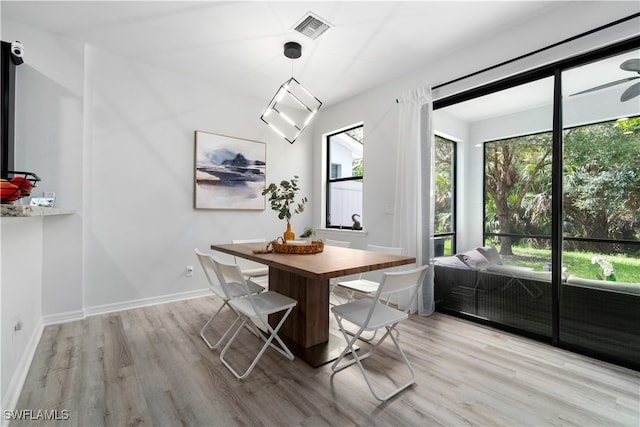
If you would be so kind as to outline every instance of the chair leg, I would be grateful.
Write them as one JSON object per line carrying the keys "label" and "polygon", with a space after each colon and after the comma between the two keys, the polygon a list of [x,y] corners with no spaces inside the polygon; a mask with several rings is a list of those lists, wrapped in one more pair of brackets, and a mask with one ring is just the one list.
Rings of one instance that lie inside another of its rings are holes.
{"label": "chair leg", "polygon": [[[281,339],[278,334],[278,332],[294,307],[290,307],[285,313],[278,324],[273,329],[267,322],[265,324],[270,333],[270,336],[268,340],[265,340],[265,346],[268,345],[290,360],[294,360],[295,356],[293,354]],[[274,339],[279,343],[279,347],[273,344]]]}
{"label": "chair leg", "polygon": [[396,348],[402,357],[411,375],[411,379],[391,392],[384,396],[380,396],[374,389],[369,379],[369,377],[364,367],[361,362],[362,357],[357,359],[356,360],[359,368],[362,373],[369,388],[372,394],[376,399],[384,402],[395,396],[410,386],[415,383],[415,372],[409,361],[397,341],[392,332],[395,329],[395,325],[390,327],[386,327],[387,331],[383,337],[378,341],[370,351],[368,355],[372,354],[382,341],[388,336],[390,336]]}
{"label": "chair leg", "polygon": [[[370,337],[363,337],[362,334],[358,337],[358,339],[364,342],[368,343],[372,342],[375,338],[377,334],[377,330],[375,331],[374,331],[372,336]],[[346,329],[340,329],[343,330],[348,334],[352,336],[353,336],[357,333],[351,330],[344,328]]]}
{"label": "chair leg", "polygon": [[212,350],[219,346],[220,344],[226,336],[226,332],[215,344],[211,344],[205,336],[204,333],[207,328],[218,314],[220,313],[225,306],[232,308],[228,305],[228,301],[225,300],[219,308],[213,315],[205,324],[201,329],[200,334],[201,338],[204,340],[208,347]]}
{"label": "chair leg", "polygon": [[[354,335],[352,339],[348,339],[347,334],[342,327],[341,319],[336,315],[339,324],[347,341],[347,345],[338,358],[331,367],[334,373],[354,364],[357,364],[372,394],[376,399],[384,402],[391,398],[415,383],[415,372],[392,332],[395,330],[395,325],[385,327],[386,331],[382,338],[374,344],[371,350],[364,354],[358,355],[353,348],[353,345],[362,331],[362,329]],[[374,389],[371,383],[368,375],[361,361],[371,355],[389,335],[411,374],[411,379],[385,396],[380,396]],[[353,359],[340,365],[340,361],[351,351]]]}
{"label": "chair leg", "polygon": [[535,290],[533,291],[520,279],[516,277],[512,277],[506,285],[502,289],[503,291],[509,288],[515,284],[517,284],[525,290],[532,298],[536,299],[540,298],[543,294],[543,292],[537,285],[533,284],[530,286]]}
{"label": "chair leg", "polygon": [[[200,336],[205,342],[211,351],[218,348],[225,339],[230,332],[232,328],[228,328],[219,340],[215,344],[211,344],[209,340],[204,335],[205,331],[214,319],[222,310],[226,306],[236,314],[236,316],[239,316],[237,312],[227,303],[229,302],[225,300],[223,304],[205,324],[202,328],[200,332]],[[246,327],[255,335],[259,338],[262,336],[257,329],[256,325],[250,324],[252,325],[247,324]],[[238,318],[236,317],[235,323]]]}
{"label": "chair leg", "polygon": [[[223,349],[220,354],[220,359],[227,368],[239,379],[244,378],[246,374],[242,376],[235,371],[227,362],[224,357],[228,349],[235,339],[238,334],[246,323],[248,319],[246,316],[242,316],[242,321],[239,327],[235,331],[231,338],[227,343]],[[240,317],[237,319],[236,320],[240,319]],[[235,326],[235,321],[234,324]]]}
{"label": "chair leg", "polygon": [[543,294],[542,290],[536,285],[532,283],[531,287],[535,290],[535,293],[523,282],[519,279],[518,282],[521,286],[532,298],[536,299],[540,298]]}
{"label": "chair leg", "polygon": [[[290,360],[294,360],[294,356],[277,334],[282,325],[289,315],[293,308],[291,306],[285,313],[274,329],[267,322],[266,325],[270,336],[266,338],[261,334],[264,344],[248,368],[241,374],[231,367],[231,365],[223,358],[233,342],[236,338],[238,334],[250,319],[249,317],[243,316],[242,322],[224,348],[220,355],[220,359],[227,368],[239,379],[244,379],[250,374],[268,347],[271,347]],[[271,342],[275,339],[281,347],[280,349]]]}
{"label": "chair leg", "polygon": [[[335,292],[335,291],[338,286],[337,281],[331,282],[330,280],[329,303],[330,305],[335,306],[340,305],[345,303],[338,297],[338,296]],[[332,303],[331,301],[331,297],[333,297],[339,303]]]}
{"label": "chair leg", "polygon": [[411,374],[411,379],[391,393],[386,396],[382,398],[375,396],[380,400],[385,401],[396,395],[402,391],[409,387],[415,383],[416,375],[414,370],[406,355],[400,346],[397,340],[391,332],[395,328],[395,324],[390,328],[386,328],[388,329],[388,333],[394,343],[396,348],[402,357],[408,369]]}
{"label": "chair leg", "polygon": [[[357,333],[351,334],[347,332],[342,323],[342,319],[336,315],[336,319],[339,325],[339,329],[342,333],[347,344],[341,353],[331,366],[332,372],[337,372],[356,363],[356,359],[360,358],[360,359],[368,357],[372,352],[358,355],[354,346],[355,342],[359,339],[359,336],[363,329],[360,329]],[[340,364],[341,360],[350,352],[352,359],[344,363]],[[351,338],[348,336],[351,335]]]}

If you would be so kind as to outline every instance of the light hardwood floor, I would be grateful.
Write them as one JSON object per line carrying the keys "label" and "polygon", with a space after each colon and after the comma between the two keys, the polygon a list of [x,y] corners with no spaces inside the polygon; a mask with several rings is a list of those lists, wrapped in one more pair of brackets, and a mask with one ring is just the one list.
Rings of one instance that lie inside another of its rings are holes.
{"label": "light hardwood floor", "polygon": [[[357,367],[353,366],[332,376],[329,364],[315,370],[300,360],[288,361],[270,348],[247,380],[237,381],[220,362],[217,351],[210,351],[199,336],[199,329],[221,302],[213,296],[97,316],[74,322],[46,327],[17,405],[17,410],[68,410],[69,419],[56,424],[67,426],[189,425],[194,426],[374,425],[385,426],[475,425],[484,426],[640,426],[640,373],[436,313],[428,317],[413,316],[400,326],[400,341],[418,374],[417,383],[386,404],[380,404],[371,395]],[[389,375],[406,378],[388,351],[390,342],[379,354],[365,362],[371,370],[380,370],[380,386],[388,385]],[[233,350],[232,360],[239,364],[249,362],[245,354],[259,347],[259,340],[245,329],[238,350]],[[229,310],[211,331],[212,340],[232,318]],[[14,422],[10,425],[57,425],[53,422]]]}

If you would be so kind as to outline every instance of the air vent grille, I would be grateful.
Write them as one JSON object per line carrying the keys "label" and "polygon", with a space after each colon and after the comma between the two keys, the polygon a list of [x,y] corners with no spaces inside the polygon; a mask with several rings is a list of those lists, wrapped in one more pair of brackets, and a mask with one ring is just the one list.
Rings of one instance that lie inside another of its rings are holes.
{"label": "air vent grille", "polygon": [[318,37],[331,27],[329,24],[320,18],[310,13],[309,13],[295,26],[294,30],[299,32],[304,35],[312,39],[316,39]]}

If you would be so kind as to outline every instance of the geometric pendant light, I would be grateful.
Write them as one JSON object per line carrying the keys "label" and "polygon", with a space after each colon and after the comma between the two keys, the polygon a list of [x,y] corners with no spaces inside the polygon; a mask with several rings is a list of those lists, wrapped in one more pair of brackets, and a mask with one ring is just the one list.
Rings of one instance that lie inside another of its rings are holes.
{"label": "geometric pendant light", "polygon": [[[322,103],[294,78],[292,77],[282,84],[268,105],[261,117],[261,119],[275,131],[290,143],[294,142],[310,122],[319,109]],[[287,58],[294,59],[301,57],[301,44],[294,42],[287,42],[284,46],[284,54]]]}

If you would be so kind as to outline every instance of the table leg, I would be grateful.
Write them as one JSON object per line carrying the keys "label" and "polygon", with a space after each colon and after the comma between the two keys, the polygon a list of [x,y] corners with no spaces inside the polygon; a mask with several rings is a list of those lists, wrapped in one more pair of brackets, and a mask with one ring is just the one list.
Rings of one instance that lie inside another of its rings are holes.
{"label": "table leg", "polygon": [[[270,267],[269,280],[269,289],[290,297],[299,302],[293,310],[280,330],[280,335],[287,338],[305,348],[326,342],[329,336],[329,302],[328,298],[329,292],[328,280],[317,280]],[[270,316],[270,322],[279,320],[279,315]]]}
{"label": "table leg", "polygon": [[[293,353],[314,367],[320,366],[337,358],[345,344],[341,336],[329,334],[329,281],[309,278],[275,268],[270,266],[269,279],[269,289],[298,300],[298,304],[293,310],[278,333]],[[277,314],[269,317],[269,323],[275,326],[282,316]]]}

